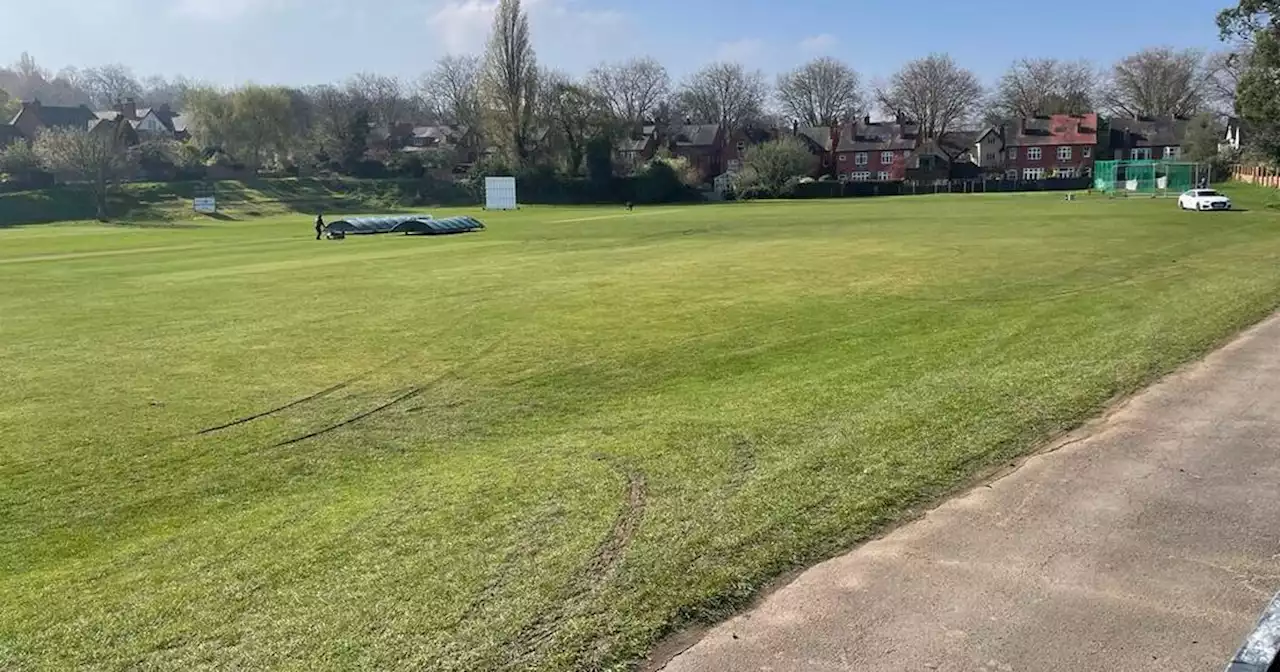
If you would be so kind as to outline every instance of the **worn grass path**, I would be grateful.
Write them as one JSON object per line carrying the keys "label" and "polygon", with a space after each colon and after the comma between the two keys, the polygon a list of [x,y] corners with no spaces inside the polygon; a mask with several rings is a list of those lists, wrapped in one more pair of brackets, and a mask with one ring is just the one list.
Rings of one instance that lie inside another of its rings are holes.
{"label": "worn grass path", "polygon": [[46,225],[0,233],[0,667],[7,669],[609,669],[636,660],[673,627],[726,615],[777,574],[843,549],[1001,460],[1019,454],[1268,313],[1280,302],[1280,214],[1263,206],[1267,193],[1232,189],[1249,213],[1184,214],[1165,201],[1060,200],[1052,196],[957,196],[687,207],[627,218],[614,209],[550,208],[484,215],[489,232],[450,238],[375,237],[315,243],[306,217],[213,223],[194,229]]}

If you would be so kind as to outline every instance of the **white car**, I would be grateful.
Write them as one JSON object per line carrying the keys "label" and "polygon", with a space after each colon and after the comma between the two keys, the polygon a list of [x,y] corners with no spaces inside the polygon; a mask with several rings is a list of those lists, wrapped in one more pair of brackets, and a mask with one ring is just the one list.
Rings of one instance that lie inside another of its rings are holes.
{"label": "white car", "polygon": [[1217,191],[1209,189],[1196,189],[1185,192],[1179,196],[1178,204],[1181,209],[1202,211],[1211,210],[1228,210],[1232,207],[1230,199]]}

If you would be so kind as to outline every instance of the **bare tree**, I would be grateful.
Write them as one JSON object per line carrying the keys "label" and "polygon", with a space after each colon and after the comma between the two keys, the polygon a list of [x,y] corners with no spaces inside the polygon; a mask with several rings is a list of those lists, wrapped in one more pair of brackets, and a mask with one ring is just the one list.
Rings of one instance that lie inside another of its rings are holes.
{"label": "bare tree", "polygon": [[89,95],[91,104],[100,109],[105,109],[126,98],[140,99],[143,88],[128,67],[121,64],[109,64],[98,67],[87,68],[80,70],[72,82]]}
{"label": "bare tree", "polygon": [[486,54],[483,79],[483,100],[493,116],[491,127],[496,131],[494,139],[505,147],[512,161],[521,166],[528,160],[532,148],[534,119],[537,105],[538,69],[529,31],[528,18],[521,8],[520,0],[499,0]]}
{"label": "bare tree", "polygon": [[451,56],[440,58],[433,70],[421,79],[419,85],[420,95],[427,101],[427,105],[447,122],[477,128],[480,120],[480,80],[482,72],[482,60],[475,56]]}
{"label": "bare tree", "polygon": [[407,105],[401,83],[397,78],[371,73],[359,73],[350,79],[347,86],[354,94],[367,102],[372,119],[376,124],[387,125],[401,121]]}
{"label": "bare tree", "polygon": [[936,138],[973,115],[983,96],[983,89],[974,73],[957,65],[949,55],[933,54],[927,57],[909,62],[893,75],[887,87],[877,91],[877,98],[884,112],[893,114],[901,112],[920,124],[921,135],[927,138]]}
{"label": "bare tree", "polygon": [[784,113],[810,126],[831,126],[855,117],[863,107],[859,76],[853,68],[833,58],[823,57],[813,60],[795,70],[778,76],[776,95]]}
{"label": "bare tree", "polygon": [[1128,116],[1176,116],[1189,117],[1201,109],[1206,101],[1207,79],[1203,54],[1194,48],[1180,51],[1162,47],[1146,49],[1123,59],[1115,64],[1104,94],[1104,101],[1114,114]]}
{"label": "bare tree", "polygon": [[1234,112],[1236,96],[1242,76],[1249,68],[1253,52],[1253,45],[1245,43],[1238,43],[1231,49],[1210,54],[1205,60],[1205,102],[1219,112],[1229,114]]}
{"label": "bare tree", "polygon": [[1019,118],[1032,117],[1038,114],[1077,114],[1091,111],[1093,95],[1097,85],[1095,72],[1087,62],[1066,62],[1051,58],[1036,59],[1022,59],[1014,63],[1001,78],[993,97],[992,106],[998,116]]}
{"label": "bare tree", "polygon": [[741,64],[722,62],[709,65],[691,76],[684,82],[678,96],[678,105],[682,112],[703,123],[721,123],[728,132],[732,132],[762,117],[769,91],[763,75],[760,71],[747,71]]}
{"label": "bare tree", "polygon": [[651,117],[660,103],[670,95],[671,83],[667,70],[656,59],[645,57],[622,62],[602,64],[591,70],[587,77],[587,86],[605,101],[615,118],[626,124],[636,124]]}
{"label": "bare tree", "polygon": [[340,162],[344,165],[351,165],[362,157],[366,149],[367,138],[369,134],[367,109],[363,101],[346,90],[330,85],[309,88],[306,93],[311,103],[311,138],[318,153]]}
{"label": "bare tree", "polygon": [[88,183],[94,198],[98,218],[104,222],[107,218],[107,195],[112,186],[127,173],[133,162],[123,135],[127,122],[105,122],[93,131],[77,129],[46,129],[39,134],[34,144],[34,148],[42,163],[48,170],[67,179]]}

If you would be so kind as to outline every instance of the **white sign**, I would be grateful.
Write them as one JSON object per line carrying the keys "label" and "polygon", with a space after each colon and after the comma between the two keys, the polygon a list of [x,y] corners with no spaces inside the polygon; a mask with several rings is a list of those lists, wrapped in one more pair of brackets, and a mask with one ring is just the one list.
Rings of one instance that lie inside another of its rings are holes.
{"label": "white sign", "polygon": [[485,177],[485,210],[513,210],[518,208],[516,198],[516,181],[514,177]]}
{"label": "white sign", "polygon": [[211,214],[216,213],[216,197],[196,197],[194,200],[194,209],[196,213]]}

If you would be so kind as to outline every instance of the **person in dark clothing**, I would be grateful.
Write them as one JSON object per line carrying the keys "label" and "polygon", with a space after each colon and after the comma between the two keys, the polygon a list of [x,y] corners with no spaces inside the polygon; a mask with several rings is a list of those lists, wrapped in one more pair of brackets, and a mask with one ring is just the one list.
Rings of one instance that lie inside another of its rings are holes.
{"label": "person in dark clothing", "polygon": [[626,202],[626,207],[627,211],[632,211],[633,209],[633,204],[630,200]]}
{"label": "person in dark clothing", "polygon": [[323,232],[325,228],[325,224],[323,218],[323,214],[321,213],[316,216],[315,224],[316,240],[321,240]]}

